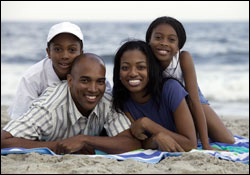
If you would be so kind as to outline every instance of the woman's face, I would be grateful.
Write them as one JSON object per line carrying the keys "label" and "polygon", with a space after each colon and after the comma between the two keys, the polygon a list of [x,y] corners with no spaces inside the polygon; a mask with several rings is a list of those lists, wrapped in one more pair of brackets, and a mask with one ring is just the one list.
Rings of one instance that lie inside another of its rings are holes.
{"label": "woman's face", "polygon": [[176,32],[172,26],[168,24],[161,24],[154,28],[154,29],[151,36],[150,41],[149,43],[155,55],[160,62],[162,66],[167,67],[172,60],[173,56],[175,56],[177,53],[179,49],[178,46],[178,37]]}
{"label": "woman's face", "polygon": [[141,51],[137,50],[129,50],[124,52],[121,58],[120,65],[120,79],[122,83],[130,92],[130,94],[137,94],[137,95],[142,93],[144,96],[145,92],[145,88],[148,82],[148,66],[146,57]]}

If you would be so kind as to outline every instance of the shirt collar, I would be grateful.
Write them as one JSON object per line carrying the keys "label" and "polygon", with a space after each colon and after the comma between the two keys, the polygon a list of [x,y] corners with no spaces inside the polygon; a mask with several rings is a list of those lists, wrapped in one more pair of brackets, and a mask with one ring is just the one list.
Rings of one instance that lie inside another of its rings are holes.
{"label": "shirt collar", "polygon": [[72,96],[71,95],[69,87],[68,88],[69,109],[70,119],[73,126],[81,117],[84,118],[88,118],[88,119],[92,116],[94,115],[98,117],[99,117],[98,114],[98,106],[102,100],[100,100],[100,101],[92,111],[88,117],[82,115],[77,108],[74,101],[73,100]]}
{"label": "shirt collar", "polygon": [[178,51],[176,55],[175,55],[167,68],[168,70],[171,69],[175,69],[178,63],[179,56],[179,52]]}

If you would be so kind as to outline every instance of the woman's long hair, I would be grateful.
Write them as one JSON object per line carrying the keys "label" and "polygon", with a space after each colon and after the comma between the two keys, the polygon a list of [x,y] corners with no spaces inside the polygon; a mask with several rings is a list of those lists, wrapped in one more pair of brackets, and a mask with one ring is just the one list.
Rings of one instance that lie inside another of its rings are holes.
{"label": "woman's long hair", "polygon": [[121,57],[123,56],[124,52],[131,50],[138,50],[142,52],[146,57],[147,61],[148,79],[149,79],[148,83],[146,87],[146,91],[145,96],[147,95],[151,95],[151,97],[157,104],[159,106],[162,88],[162,69],[159,62],[155,57],[150,47],[146,42],[139,40],[131,40],[133,41],[128,41],[121,46],[117,52],[114,58],[113,80],[113,106],[116,111],[119,112],[123,111],[123,107],[124,103],[128,100],[130,96],[130,92],[127,89],[122,83],[120,79],[120,67]]}

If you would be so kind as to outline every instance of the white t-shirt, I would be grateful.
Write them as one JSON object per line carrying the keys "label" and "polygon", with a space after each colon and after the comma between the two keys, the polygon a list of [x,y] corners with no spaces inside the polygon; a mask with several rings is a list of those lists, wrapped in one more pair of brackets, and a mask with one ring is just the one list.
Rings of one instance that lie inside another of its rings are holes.
{"label": "white t-shirt", "polygon": [[185,85],[184,79],[180,64],[179,59],[179,53],[177,53],[173,58],[169,65],[163,72],[163,77],[170,77],[175,78],[180,81],[183,85],[184,87]]}
{"label": "white t-shirt", "polygon": [[8,111],[9,116],[10,116],[12,120],[17,118],[27,111],[29,107],[36,98],[40,96],[45,89],[50,86],[54,86],[59,83],[61,83],[61,81],[55,72],[52,66],[52,60],[48,58],[44,58],[44,59],[33,65],[29,68],[27,70],[22,76],[19,83],[14,100],[14,102],[10,107]]}
{"label": "white t-shirt", "polygon": [[[24,113],[27,112],[33,101],[41,95],[47,87],[52,87],[58,84],[64,82],[59,79],[53,68],[51,59],[47,58],[44,58],[44,59],[30,67],[22,76],[18,86],[14,100],[14,102],[10,107],[8,110],[8,113],[11,118],[11,119],[15,119],[19,117]],[[106,83],[106,92],[111,93],[112,89],[110,84],[107,80]]]}

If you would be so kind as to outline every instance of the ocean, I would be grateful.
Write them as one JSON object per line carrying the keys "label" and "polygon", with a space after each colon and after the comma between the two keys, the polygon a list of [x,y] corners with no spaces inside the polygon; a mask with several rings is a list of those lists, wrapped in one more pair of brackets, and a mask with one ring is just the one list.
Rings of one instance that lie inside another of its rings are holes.
{"label": "ocean", "polygon": [[[194,60],[199,87],[213,108],[220,116],[245,118],[249,116],[249,22],[183,22],[187,35],[187,40],[183,49],[190,52]],[[1,105],[9,105],[12,103],[21,74],[29,67],[42,59],[46,56],[46,40],[49,29],[54,24],[59,21],[51,22],[1,22]],[[107,69],[106,77],[112,85],[113,59],[114,55],[120,46],[126,41],[130,39],[138,39],[145,40],[145,34],[150,22],[91,22],[71,21],[80,26],[84,35],[84,52],[92,52],[101,56],[105,61]]]}

